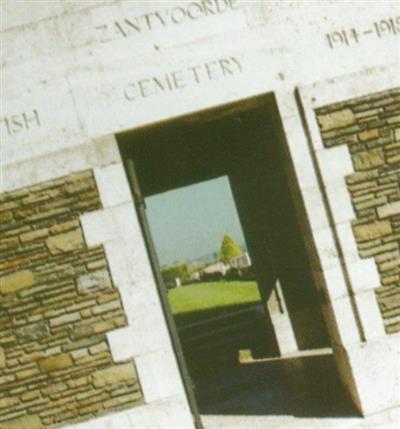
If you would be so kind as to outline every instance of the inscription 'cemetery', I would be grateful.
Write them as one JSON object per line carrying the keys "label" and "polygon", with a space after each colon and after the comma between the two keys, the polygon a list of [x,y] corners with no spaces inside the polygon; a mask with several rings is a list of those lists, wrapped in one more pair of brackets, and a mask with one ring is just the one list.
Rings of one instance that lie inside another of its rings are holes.
{"label": "inscription 'cemetery'", "polygon": [[184,2],[180,6],[159,10],[136,16],[129,17],[113,22],[95,26],[101,42],[107,42],[119,37],[127,38],[140,33],[153,31],[161,28],[165,28],[195,21],[215,15],[220,15],[227,12],[239,9],[238,0],[200,0],[202,1]]}
{"label": "inscription 'cemetery'", "polygon": [[129,101],[134,101],[140,98],[147,98],[162,93],[176,91],[193,85],[197,85],[209,81],[217,80],[241,73],[243,67],[237,58],[230,56],[190,67],[169,72],[162,75],[149,77],[130,83],[125,87],[124,94],[125,99]]}

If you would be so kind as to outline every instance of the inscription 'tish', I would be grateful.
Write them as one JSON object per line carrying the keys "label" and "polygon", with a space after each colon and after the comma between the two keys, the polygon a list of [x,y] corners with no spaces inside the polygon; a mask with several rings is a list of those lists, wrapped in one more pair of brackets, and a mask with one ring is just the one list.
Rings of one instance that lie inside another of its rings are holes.
{"label": "inscription 'tish'", "polygon": [[21,114],[14,114],[1,118],[0,121],[6,129],[8,135],[13,135],[24,131],[28,131],[34,128],[40,127],[41,124],[38,111],[34,108],[32,111],[20,113]]}

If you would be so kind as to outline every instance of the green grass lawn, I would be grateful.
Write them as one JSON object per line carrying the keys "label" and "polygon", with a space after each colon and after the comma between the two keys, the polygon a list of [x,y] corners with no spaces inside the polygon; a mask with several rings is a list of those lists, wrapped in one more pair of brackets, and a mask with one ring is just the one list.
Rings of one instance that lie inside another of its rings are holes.
{"label": "green grass lawn", "polygon": [[176,288],[169,291],[168,295],[173,315],[182,315],[186,313],[206,312],[229,307],[235,308],[236,307],[259,302],[261,298],[255,281],[221,281],[219,282],[196,283]]}

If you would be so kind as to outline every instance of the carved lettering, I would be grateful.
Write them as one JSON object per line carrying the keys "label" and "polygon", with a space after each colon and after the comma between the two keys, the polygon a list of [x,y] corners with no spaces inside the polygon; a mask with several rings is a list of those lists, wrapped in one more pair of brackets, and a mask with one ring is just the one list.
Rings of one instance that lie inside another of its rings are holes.
{"label": "carved lettering", "polygon": [[202,66],[195,66],[188,68],[188,71],[193,73],[193,77],[194,77],[196,83],[200,83],[200,81],[198,71],[201,67]]}
{"label": "carved lettering", "polygon": [[379,39],[390,36],[400,36],[400,16],[397,17],[384,19],[374,22],[367,28],[353,28],[337,30],[326,34],[325,37],[330,49],[335,49],[340,47],[356,45],[367,40],[374,37]]}
{"label": "carved lettering", "polygon": [[[136,19],[134,19],[134,23],[132,19],[125,19],[124,21],[128,26],[132,28],[138,32],[142,31],[141,30],[140,25],[139,27],[138,20]],[[124,32],[125,38],[126,36]]]}
{"label": "carved lettering", "polygon": [[123,93],[124,97],[128,102],[151,97],[161,93],[177,91],[190,86],[229,77],[238,74],[242,72],[242,65],[236,57],[230,56],[205,63],[178,70],[168,72],[163,75],[144,78],[128,84],[125,88]]}
{"label": "carved lettering", "polygon": [[235,11],[239,9],[238,0],[200,0],[189,2],[182,2],[182,5],[158,10],[148,13],[142,15],[125,17],[119,20],[99,25],[94,27],[98,34],[98,39],[102,42],[107,42],[112,40],[116,37],[128,38],[146,31],[151,31],[172,26],[180,25],[208,17],[214,15],[220,15],[229,12]]}
{"label": "carved lettering", "polygon": [[171,19],[173,23],[178,24],[182,23],[186,16],[186,9],[185,9],[181,7],[177,7],[171,10]]}
{"label": "carved lettering", "polygon": [[41,127],[38,110],[34,109],[32,111],[20,113],[21,114],[13,114],[9,116],[1,118],[1,123],[3,123],[6,129],[8,135],[12,135],[24,131],[28,131],[36,127]]}

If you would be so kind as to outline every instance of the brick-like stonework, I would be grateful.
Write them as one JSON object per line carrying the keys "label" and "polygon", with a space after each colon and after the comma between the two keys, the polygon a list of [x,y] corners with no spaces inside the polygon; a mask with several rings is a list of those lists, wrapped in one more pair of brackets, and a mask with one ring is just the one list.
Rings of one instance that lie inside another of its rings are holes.
{"label": "brick-like stonework", "polygon": [[360,258],[374,258],[380,274],[381,285],[375,290],[387,333],[400,332],[400,88],[317,109],[316,113],[324,146],[328,148],[344,144],[348,146],[355,172],[345,178],[357,218],[353,222],[353,231],[357,242]]}
{"label": "brick-like stonework", "polygon": [[102,208],[92,171],[86,171],[81,173],[1,195],[1,233],[0,252],[1,256],[0,301],[0,429],[36,429],[61,426],[67,422],[84,420],[108,412],[142,403],[143,399],[133,360],[115,365],[105,335],[107,331],[126,326],[126,320],[118,292],[111,281],[103,246],[88,248],[85,243],[78,217],[83,213]]}

